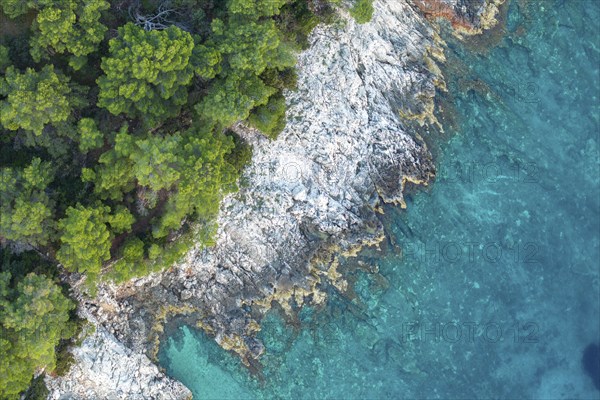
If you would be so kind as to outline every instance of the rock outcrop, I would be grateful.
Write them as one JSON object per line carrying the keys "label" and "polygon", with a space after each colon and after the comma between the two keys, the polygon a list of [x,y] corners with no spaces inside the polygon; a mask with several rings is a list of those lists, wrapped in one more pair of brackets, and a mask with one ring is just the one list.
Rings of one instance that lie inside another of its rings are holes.
{"label": "rock outcrop", "polygon": [[497,23],[497,16],[500,12],[500,8],[507,0],[412,0],[427,19],[435,19],[440,18],[448,20],[451,24],[455,32],[459,35],[472,35],[479,34],[494,27]]}
{"label": "rock outcrop", "polygon": [[159,371],[157,366],[153,364],[147,356],[132,351],[118,341],[100,325],[96,323],[96,330],[85,338],[81,346],[73,350],[74,364],[67,377],[59,379],[45,379],[50,392],[49,399],[55,400],[70,399],[120,399],[143,400],[150,399],[173,400],[190,399],[192,395],[190,391],[180,383],[167,377]]}
{"label": "rock outcrop", "polygon": [[284,304],[292,295],[299,304],[319,290],[323,271],[316,270],[310,260],[324,247],[336,244],[341,249],[377,240],[383,233],[374,208],[380,200],[403,202],[402,190],[406,182],[426,184],[434,174],[434,167],[426,145],[417,135],[412,135],[404,120],[433,120],[434,84],[441,81],[431,55],[442,55],[435,41],[435,34],[424,19],[406,1],[378,1],[376,15],[370,24],[358,25],[348,18],[344,27],[322,27],[313,32],[311,49],[300,55],[298,63],[298,91],[287,93],[288,123],[278,140],[272,141],[239,125],[238,129],[254,146],[254,156],[242,179],[244,183],[239,193],[224,199],[218,221],[217,243],[214,248],[192,251],[179,267],[158,277],[150,277],[130,284],[132,289],[103,287],[104,299],[118,299],[111,307],[98,307],[96,317],[116,332],[117,338],[135,350],[148,350],[146,338],[151,335],[157,308],[164,304],[177,309],[188,307],[200,311],[204,327],[215,335],[218,342],[237,351],[244,357],[258,357],[263,349],[251,334],[260,320],[260,310],[268,308],[272,299]]}
{"label": "rock outcrop", "polygon": [[[219,226],[215,248],[193,250],[181,264],[161,274],[156,274],[119,287],[102,286],[96,299],[82,301],[80,307],[98,324],[98,332],[75,351],[77,364],[65,378],[48,379],[52,398],[179,398],[189,395],[157,370],[141,371],[138,365],[145,363],[144,354],[154,357],[162,325],[169,314],[189,314],[226,349],[237,352],[248,365],[254,364],[264,348],[255,337],[262,317],[275,300],[287,311],[306,302],[326,302],[323,286],[330,284],[344,291],[344,279],[329,262],[317,262],[332,248],[343,251],[380,240],[384,232],[375,212],[380,201],[404,203],[403,191],[407,183],[426,185],[436,175],[431,156],[423,140],[411,127],[436,122],[433,113],[435,86],[443,86],[443,80],[435,62],[444,60],[440,40],[417,6],[407,0],[378,0],[372,22],[358,26],[349,16],[334,26],[317,28],[312,36],[311,48],[301,54],[298,61],[298,91],[287,93],[288,111],[286,128],[275,142],[240,125],[236,129],[254,145],[254,156],[242,179],[241,191],[224,199],[218,219]],[[153,389],[161,387],[160,395]]]}

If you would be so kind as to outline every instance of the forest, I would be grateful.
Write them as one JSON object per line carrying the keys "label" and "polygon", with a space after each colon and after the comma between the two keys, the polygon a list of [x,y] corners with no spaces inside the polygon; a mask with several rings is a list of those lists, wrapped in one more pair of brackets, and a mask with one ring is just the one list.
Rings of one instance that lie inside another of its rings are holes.
{"label": "forest", "polygon": [[339,8],[345,8],[360,23],[367,22],[373,13],[372,0],[171,0],[0,0],[0,398],[45,398],[45,387],[38,373],[59,374],[66,371],[71,357],[67,351],[85,325],[76,315],[76,305],[59,276],[64,273],[81,275],[84,292],[93,297],[98,282],[107,281],[118,283],[172,266],[194,245],[210,246],[216,227],[215,220],[222,197],[236,190],[243,166],[251,159],[252,149],[230,129],[240,121],[274,140],[285,125],[285,90],[293,90],[296,83],[296,54],[308,46],[308,35],[318,23],[336,23]]}

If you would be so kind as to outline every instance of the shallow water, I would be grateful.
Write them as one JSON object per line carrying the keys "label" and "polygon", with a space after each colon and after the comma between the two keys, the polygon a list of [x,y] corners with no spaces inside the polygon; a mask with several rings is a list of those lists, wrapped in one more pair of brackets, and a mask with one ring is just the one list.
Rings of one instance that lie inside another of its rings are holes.
{"label": "shallow water", "polygon": [[[390,239],[383,251],[365,249],[359,259],[380,269],[378,274],[352,269],[358,299],[349,302],[331,290],[331,300],[324,310],[305,309],[300,313],[301,330],[287,326],[275,312],[269,315],[260,334],[266,346],[262,384],[250,376],[237,359],[217,346],[207,335],[184,326],[162,344],[159,356],[168,373],[188,386],[198,399],[292,398],[297,399],[502,398],[600,398],[600,394],[581,368],[582,350],[591,342],[599,340],[600,180],[599,175],[600,1],[537,1],[528,14],[512,3],[508,23],[509,34],[485,56],[450,43],[452,61],[463,75],[447,76],[459,123],[458,132],[448,132],[449,140],[440,146],[438,179],[429,190],[410,195],[406,212],[389,206],[384,217]],[[519,35],[521,23],[527,27],[525,34]],[[357,261],[348,260],[348,268]]]}

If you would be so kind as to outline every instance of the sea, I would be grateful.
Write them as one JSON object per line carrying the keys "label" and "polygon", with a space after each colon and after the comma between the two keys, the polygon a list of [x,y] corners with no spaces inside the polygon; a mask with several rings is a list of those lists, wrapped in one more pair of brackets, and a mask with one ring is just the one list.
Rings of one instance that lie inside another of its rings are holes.
{"label": "sea", "polygon": [[600,150],[600,0],[511,1],[500,30],[479,39],[458,40],[444,28],[448,60],[444,70],[448,92],[440,92],[438,106],[444,133],[421,134],[434,150],[437,176],[430,186],[407,193],[407,207],[385,206],[382,218],[387,238],[379,247],[366,248],[356,257],[340,260],[353,290],[351,297],[328,288],[329,300],[324,308],[304,307],[293,324],[274,308],[263,322],[259,336],[266,348],[260,372],[251,373],[236,357],[218,346],[212,337],[189,325],[178,326],[160,343],[159,360],[166,373],[190,387],[195,399],[493,399],[600,399],[600,392],[582,362],[584,349],[600,341]]}

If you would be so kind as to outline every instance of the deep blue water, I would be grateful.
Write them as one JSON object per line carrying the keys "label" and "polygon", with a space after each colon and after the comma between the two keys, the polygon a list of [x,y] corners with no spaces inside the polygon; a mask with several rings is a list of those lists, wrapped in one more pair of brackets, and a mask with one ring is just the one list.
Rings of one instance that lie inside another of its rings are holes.
{"label": "deep blue water", "polygon": [[307,308],[301,312],[302,329],[289,328],[275,312],[269,315],[260,334],[266,346],[262,384],[250,376],[235,357],[222,350],[206,335],[185,326],[162,344],[160,359],[169,374],[185,383],[198,399],[264,399],[537,398],[600,398],[600,393],[582,370],[581,358],[585,346],[599,340],[600,181],[599,136],[600,1],[535,1],[528,13],[511,3],[507,34],[501,43],[484,55],[450,42],[454,73],[447,77],[455,107],[458,131],[446,130],[448,140],[440,144],[437,179],[429,190],[411,195],[406,212],[389,206],[384,217],[390,240],[383,250],[366,249],[358,259],[379,269],[378,275],[351,268],[358,260],[346,260],[350,276],[355,280],[356,300],[350,301],[334,294],[326,308],[318,312]]}

